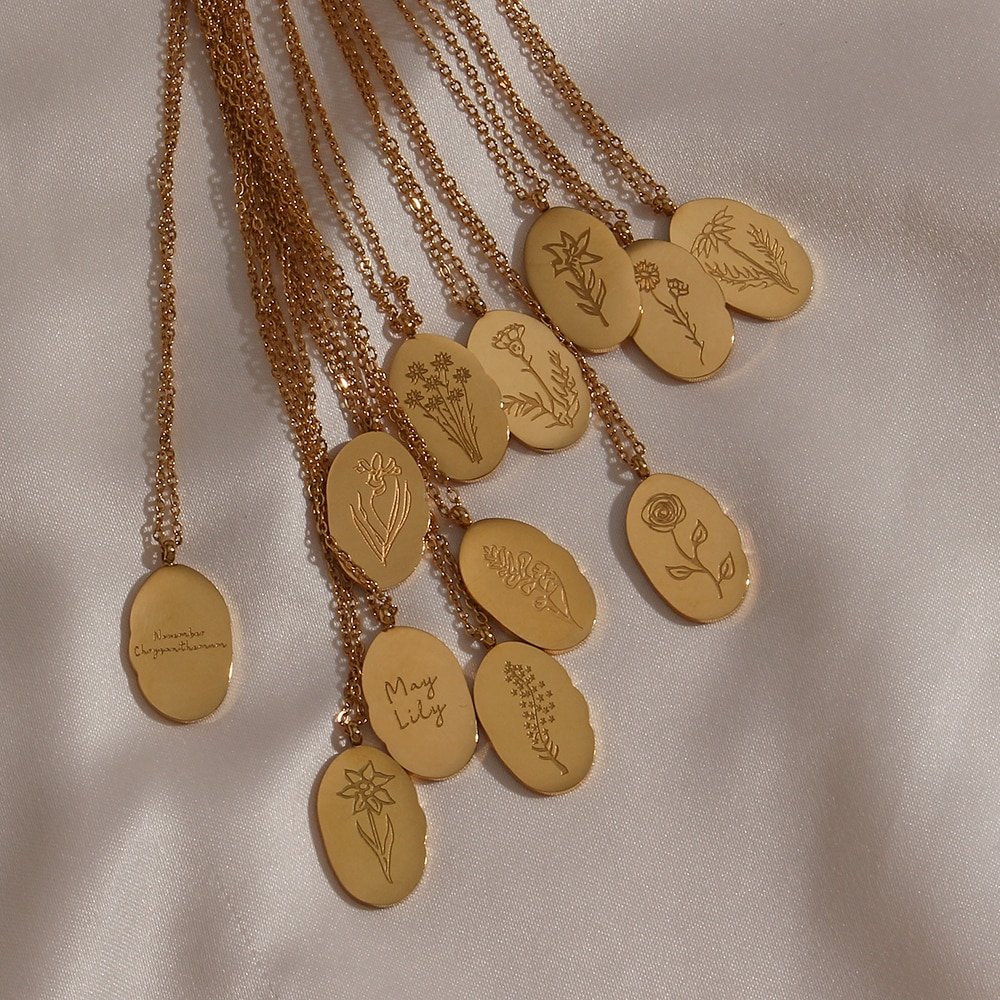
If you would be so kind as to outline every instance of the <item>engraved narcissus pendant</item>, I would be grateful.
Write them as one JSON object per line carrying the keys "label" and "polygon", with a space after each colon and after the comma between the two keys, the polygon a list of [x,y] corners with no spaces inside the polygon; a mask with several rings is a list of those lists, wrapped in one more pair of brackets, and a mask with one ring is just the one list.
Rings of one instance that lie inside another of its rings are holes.
{"label": "engraved narcissus pendant", "polygon": [[586,700],[562,666],[548,654],[534,646],[518,642],[504,642],[493,648],[484,658],[477,671],[474,687],[476,709],[483,727],[504,764],[526,787],[543,794],[558,794],[577,786],[589,772],[594,758],[594,736]]}
{"label": "engraved narcissus pendant", "polygon": [[714,623],[733,613],[745,598],[750,580],[748,563],[739,530],[710,492],[698,484],[682,477],[660,473],[649,476],[640,483],[630,499],[626,517],[626,534],[635,558],[658,593],[678,613],[696,623]]}
{"label": "engraved narcissus pendant", "polygon": [[506,629],[523,640],[550,652],[563,652],[580,644],[591,633],[596,617],[596,602],[593,591],[571,554],[535,527],[516,520],[498,518],[476,521],[464,532],[459,553],[459,565],[464,583],[475,600]]}
{"label": "engraved narcissus pendant", "polygon": [[640,321],[641,307],[638,289],[633,278],[632,263],[609,228],[596,218],[578,209],[558,207],[544,211],[531,227],[524,242],[524,265],[528,283],[537,300],[554,323],[570,341],[585,350],[598,353],[611,350],[632,335]]}
{"label": "engraved narcissus pendant", "polygon": [[804,305],[812,290],[813,274],[811,263],[803,247],[793,239],[779,221],[733,199],[705,198],[682,204],[671,218],[669,240],[681,246],[697,258],[708,273],[719,283],[728,304],[735,309],[761,319],[776,320],[792,315]]}
{"label": "engraved narcissus pendant", "polygon": [[548,326],[529,315],[505,310],[492,310],[479,318],[469,335],[468,347],[499,387],[511,433],[527,446],[540,451],[556,451],[567,447],[579,440],[588,426],[591,409],[591,398],[579,364],[573,355]]}
{"label": "engraved narcissus pendant", "polygon": [[230,680],[233,660],[231,618],[225,600],[210,580],[190,567],[174,564],[160,567],[146,578],[135,595],[130,611],[129,660],[136,674],[141,692],[155,710],[173,721],[187,723],[201,720],[213,713],[225,698]]}
{"label": "engraved narcissus pendant", "polygon": [[454,775],[469,762],[477,746],[478,732],[471,694],[458,660],[447,646],[433,635],[419,629],[395,626],[379,634],[370,645],[363,664],[362,685],[373,731],[384,742],[390,755],[409,772],[425,779],[438,780]]}
{"label": "engraved narcissus pendant", "polygon": [[493,471],[504,457],[508,446],[509,428],[499,389],[472,352],[454,341],[437,335],[422,333],[408,339],[398,347],[389,366],[388,381],[407,415],[425,441],[443,474],[454,481],[468,482],[478,480]]}
{"label": "engraved narcissus pendant", "polygon": [[367,432],[349,441],[334,456],[327,478],[327,519],[331,537],[361,569],[381,587],[390,588],[402,582],[415,570],[421,559],[430,517],[423,476],[414,459],[400,442],[384,432]]}
{"label": "engraved narcissus pendant", "polygon": [[320,781],[316,798],[316,815],[326,855],[337,878],[352,897],[370,906],[387,907],[404,899],[419,883],[425,867],[427,822],[410,775],[389,755],[371,746],[351,746],[328,762]]}

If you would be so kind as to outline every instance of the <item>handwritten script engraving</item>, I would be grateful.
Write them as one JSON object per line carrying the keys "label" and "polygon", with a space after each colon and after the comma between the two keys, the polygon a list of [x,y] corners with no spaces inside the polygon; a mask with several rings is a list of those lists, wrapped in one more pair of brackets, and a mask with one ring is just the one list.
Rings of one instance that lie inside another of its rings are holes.
{"label": "handwritten script engraving", "polygon": [[162,632],[154,629],[152,636],[152,644],[147,646],[141,640],[134,643],[132,649],[133,657],[138,658],[150,655],[154,661],[160,656],[172,653],[191,653],[209,649],[228,648],[229,643],[221,642],[202,641],[206,634],[206,630],[184,629],[176,632]]}
{"label": "handwritten script engraving", "polygon": [[384,688],[386,699],[391,707],[398,727],[401,731],[425,721],[434,719],[435,727],[439,728],[444,725],[444,714],[448,704],[437,701],[435,687],[438,676],[428,676],[418,681],[407,684],[403,677],[397,675],[394,681],[385,681]]}

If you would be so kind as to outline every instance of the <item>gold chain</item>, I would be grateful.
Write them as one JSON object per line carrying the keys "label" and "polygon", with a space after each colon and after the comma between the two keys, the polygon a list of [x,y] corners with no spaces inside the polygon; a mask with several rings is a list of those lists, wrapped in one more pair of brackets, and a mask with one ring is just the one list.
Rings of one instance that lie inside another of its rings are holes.
{"label": "gold chain", "polygon": [[153,539],[159,545],[162,562],[167,565],[174,564],[177,550],[184,539],[175,455],[172,438],[172,428],[175,409],[175,381],[173,365],[173,351],[176,332],[176,293],[173,264],[176,248],[176,227],[174,213],[173,174],[179,135],[180,113],[187,33],[187,22],[183,6],[172,2],[168,26],[161,123],[163,150],[157,178],[161,207],[157,225],[160,263],[159,297],[161,362],[156,410],[159,433],[154,490]]}
{"label": "gold chain", "polygon": [[[609,162],[618,170],[623,180],[635,193],[641,202],[656,212],[671,215],[677,207],[665,187],[652,176],[584,96],[563,65],[520,0],[497,0],[498,8],[521,42],[528,49],[535,64],[581,123]],[[465,5],[461,0],[445,0],[453,9]]]}
{"label": "gold chain", "polygon": [[[315,384],[305,340],[308,336],[315,344],[350,417],[362,431],[384,428],[386,415],[396,424],[424,472],[429,496],[440,510],[462,526],[472,520],[454,489],[440,490],[428,477],[437,467],[388,385],[343,272],[313,224],[273,110],[253,40],[252,28],[244,0],[202,0],[198,7],[215,76],[237,180],[237,209],[243,230],[248,267],[263,338],[296,441],[314,519],[335,576],[341,566],[362,583],[373,614],[383,629],[395,624],[396,606],[333,541],[327,527],[325,486],[329,454],[316,413]],[[488,646],[496,643],[488,617],[466,592],[437,517],[432,517],[428,545],[457,615],[468,633]],[[346,724],[363,716],[358,657],[349,651],[352,667],[341,721]],[[273,274],[280,276],[281,297]]]}
{"label": "gold chain", "polygon": [[[625,464],[642,479],[649,475],[644,446],[611,394],[583,355],[548,318],[455,179],[448,171],[425,125],[390,56],[361,6],[354,0],[320,0],[335,38],[372,119],[381,149],[392,167],[396,181],[400,184],[402,155],[391,136],[379,109],[378,97],[350,28],[354,30],[371,59],[395,106],[405,129],[419,151],[420,160],[431,173],[436,188],[450,206],[481,253],[496,269],[535,317],[548,324],[579,363],[596,409],[614,449]],[[423,242],[432,256],[437,245],[434,231],[422,227]],[[454,299],[478,316],[485,310]],[[427,211],[433,215],[429,205],[424,201]]]}
{"label": "gold chain", "polygon": [[[549,168],[582,210],[601,220],[612,230],[623,247],[634,241],[627,212],[599,194],[583,177],[534,116],[520,97],[479,19],[464,0],[443,0],[450,12],[465,34],[507,109],[536,148]],[[494,130],[500,132],[525,160],[526,155],[517,144],[499,108],[489,95],[487,86],[471,55],[444,17],[429,0],[417,0],[461,70],[470,91],[477,98]],[[467,116],[477,131],[487,126],[481,114],[443,59],[436,45],[403,0],[395,0],[396,5],[425,48],[449,87],[467,110]]]}

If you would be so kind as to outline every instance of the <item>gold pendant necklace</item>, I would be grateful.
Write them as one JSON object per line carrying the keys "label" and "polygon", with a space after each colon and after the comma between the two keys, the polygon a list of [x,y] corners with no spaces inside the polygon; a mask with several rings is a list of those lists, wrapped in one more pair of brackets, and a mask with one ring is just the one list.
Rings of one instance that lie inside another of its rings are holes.
{"label": "gold pendant necklace", "polygon": [[182,6],[173,5],[167,40],[166,69],[162,114],[163,153],[158,178],[161,206],[158,227],[160,263],[160,367],[157,413],[160,434],[156,462],[152,537],[159,547],[162,564],[145,579],[134,596],[129,613],[129,659],[142,694],[153,709],[170,720],[187,723],[204,719],[218,709],[227,694],[233,662],[231,615],[223,597],[210,580],[195,570],[174,561],[184,537],[172,434],[175,403],[173,352],[176,330],[176,295],[173,272],[176,237],[173,189],[174,166],[178,144],[187,29]]}
{"label": "gold pendant necklace", "polygon": [[[634,265],[618,242],[630,240],[627,218],[620,212],[614,234],[597,218],[574,209],[548,207],[540,188],[526,198],[543,212],[529,234],[528,271],[544,277],[544,293],[561,299],[548,305],[568,315],[582,340],[580,317],[590,324],[586,329],[610,330],[611,341],[633,333],[642,314]],[[478,214],[447,169],[389,55],[357,0],[321,0],[337,41],[372,118],[383,152],[392,163],[391,144],[381,139],[388,131],[378,109],[378,101],[357,47],[364,46],[400,116],[401,123],[419,149],[430,179],[488,262],[497,269],[540,322],[550,318],[520,278]],[[699,495],[688,495],[689,508],[697,514],[692,529],[706,519],[715,525],[715,538],[725,536],[731,543],[734,576],[716,580],[724,593],[718,606],[690,600],[689,589],[697,590],[700,579],[687,589],[668,574],[666,585],[656,573],[650,578],[665,602],[693,621],[713,622],[732,612],[744,599],[750,579],[737,527],[701,487]],[[680,478],[666,475],[651,476],[640,440],[565,328],[556,326],[563,347],[572,354],[610,439],[623,461],[640,479],[637,496],[659,484],[665,490]],[[507,597],[493,585],[483,566],[463,559],[463,574],[470,591],[495,615]],[[520,354],[518,323],[506,324],[489,339],[495,350],[510,345]],[[393,172],[406,204],[413,200],[414,186],[398,166]],[[598,205],[614,210],[581,180],[575,189]],[[430,228],[423,228],[425,246],[433,246],[436,258],[441,256],[441,244]],[[556,645],[567,640],[566,635],[541,640]],[[520,632],[520,637],[536,643],[537,634]],[[489,580],[491,593],[476,589]],[[509,615],[523,631],[523,618]],[[483,338],[474,343],[482,356]],[[496,163],[511,162],[495,153]],[[614,267],[603,268],[607,259]],[[592,338],[590,347],[601,342]]]}

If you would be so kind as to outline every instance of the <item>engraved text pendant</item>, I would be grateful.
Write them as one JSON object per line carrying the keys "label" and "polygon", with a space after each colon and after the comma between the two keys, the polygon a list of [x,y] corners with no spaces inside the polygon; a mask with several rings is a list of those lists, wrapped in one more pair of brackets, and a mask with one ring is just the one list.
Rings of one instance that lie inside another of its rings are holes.
{"label": "engraved text pendant", "polygon": [[205,718],[217,709],[226,695],[232,668],[232,634],[230,614],[222,595],[206,577],[189,567],[175,564],[159,568],[148,576],[136,594],[130,610],[129,657],[143,695],[155,710],[171,720],[188,723]]}
{"label": "engraved text pendant", "polygon": [[691,382],[705,379],[717,371],[729,357],[734,339],[733,322],[719,284],[709,276],[697,258],[678,245],[667,241],[650,239],[635,242],[628,247],[627,252],[633,264],[635,280],[642,298],[642,318],[633,339],[638,348],[663,371],[677,379]]}
{"label": "engraved text pendant", "polygon": [[474,687],[476,709],[484,729],[504,764],[528,788],[543,794],[555,794],[575,788],[589,772],[594,758],[594,734],[590,722],[587,702],[562,666],[548,654],[533,646],[517,642],[506,642],[498,645],[487,654],[477,671]]}
{"label": "engraved text pendant", "polygon": [[411,773],[423,778],[437,780],[456,774],[468,763],[477,746],[478,730],[469,687],[457,659],[448,647],[434,636],[419,629],[397,626],[379,634],[369,648],[364,662],[362,684],[372,727],[393,758]]}
{"label": "engraved text pendant", "polygon": [[361,745],[348,748],[329,762],[321,778],[316,799],[317,819],[326,853],[334,872],[346,891],[356,899],[371,906],[386,907],[401,901],[416,887],[423,873],[426,854],[426,820],[410,776],[388,755],[373,747]]}
{"label": "engraved text pendant", "polygon": [[730,306],[755,317],[768,320],[777,320],[793,314],[803,306],[811,293],[813,278],[812,266],[802,246],[792,238],[780,222],[732,199],[709,198],[689,202],[679,207],[670,222],[670,240],[688,250],[700,261],[708,273],[718,281]]}
{"label": "engraved text pendant", "polygon": [[442,473],[452,479],[464,482],[477,480],[494,470],[505,455],[509,437],[509,428],[498,388],[471,351],[453,341],[437,335],[420,334],[403,342],[394,354],[389,370],[389,383],[410,419],[434,456]]}
{"label": "engraved text pendant", "polygon": [[589,422],[591,399],[577,360],[547,326],[530,316],[516,312],[497,310],[488,312],[477,321],[469,335],[468,346],[500,389],[512,434],[528,446],[543,451],[560,450],[576,442],[583,435]]}
{"label": "engraved text pendant", "polygon": [[749,587],[749,569],[739,530],[710,493],[698,484],[684,478],[661,473],[649,476],[636,489],[630,501],[626,518],[627,537],[634,555],[652,584],[667,603],[682,616],[698,623],[711,623],[727,617],[742,603]]}
{"label": "engraved text pendant", "polygon": [[520,521],[505,519],[487,519],[476,522],[464,532],[458,559],[462,577],[471,594],[504,628],[525,641],[551,652],[561,652],[575,647],[590,635],[596,616],[596,603],[593,591],[571,554],[537,529]]}
{"label": "engraved text pendant", "polygon": [[327,482],[328,526],[333,539],[380,587],[390,588],[405,580],[419,564],[429,520],[424,481],[418,466],[404,446],[394,438],[384,432],[370,432],[358,436],[343,446],[332,461]]}
{"label": "engraved text pendant", "polygon": [[641,311],[639,294],[632,275],[632,264],[610,229],[597,219],[577,209],[559,207],[546,210],[531,227],[525,241],[524,262],[527,279],[533,293],[551,319],[567,338],[584,350],[602,352],[612,349],[630,336],[639,322]]}

